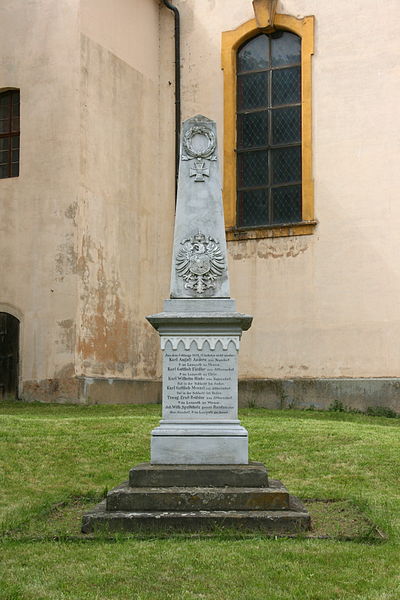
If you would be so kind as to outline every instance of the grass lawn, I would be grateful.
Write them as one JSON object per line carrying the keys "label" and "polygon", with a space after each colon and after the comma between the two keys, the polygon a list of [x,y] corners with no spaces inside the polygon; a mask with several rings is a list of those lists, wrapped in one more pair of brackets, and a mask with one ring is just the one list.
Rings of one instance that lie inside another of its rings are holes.
{"label": "grass lawn", "polygon": [[[305,499],[327,499],[341,501],[330,503],[330,527],[336,523],[340,532],[340,523],[361,512],[369,526],[356,540],[324,539],[272,539],[258,535],[234,535],[222,532],[211,535],[140,536],[99,538],[84,537],[79,533],[80,515],[102,497],[106,491],[126,479],[130,466],[149,460],[150,432],[160,418],[160,406],[71,406],[0,403],[0,522],[0,600],[155,600],[160,599],[267,600],[336,600],[343,599],[376,600],[400,600],[400,420],[351,414],[292,411],[242,410],[240,417],[249,431],[251,459],[266,463],[271,478],[281,479],[291,492]],[[387,539],[379,539],[375,532],[384,532]]]}

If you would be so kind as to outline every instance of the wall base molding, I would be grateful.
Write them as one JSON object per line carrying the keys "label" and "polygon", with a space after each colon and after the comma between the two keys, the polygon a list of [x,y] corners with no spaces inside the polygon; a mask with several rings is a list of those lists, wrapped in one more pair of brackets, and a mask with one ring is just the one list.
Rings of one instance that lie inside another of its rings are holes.
{"label": "wall base molding", "polygon": [[[385,407],[400,413],[400,378],[308,378],[286,379],[239,379],[239,407],[260,407],[274,409],[286,409],[290,408],[326,410],[333,406],[365,411],[370,407]],[[36,382],[24,382],[21,400],[60,403],[97,404],[154,404],[161,403],[161,380],[133,380],[113,378],[87,377],[83,376],[59,380],[55,379]]]}
{"label": "wall base molding", "polygon": [[239,381],[239,407],[261,407],[275,409],[285,409],[289,408],[327,410],[333,406],[365,411],[370,407],[386,407],[400,413],[400,378],[297,378],[293,379],[248,379]]}

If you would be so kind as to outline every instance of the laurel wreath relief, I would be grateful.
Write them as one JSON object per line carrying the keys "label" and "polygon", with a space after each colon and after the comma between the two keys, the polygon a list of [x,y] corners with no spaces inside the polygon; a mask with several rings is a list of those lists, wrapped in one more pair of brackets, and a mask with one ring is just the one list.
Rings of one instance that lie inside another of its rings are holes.
{"label": "laurel wreath relief", "polygon": [[[184,152],[185,152],[182,156],[182,160],[189,160],[193,158],[200,159],[216,160],[215,150],[216,148],[216,137],[212,129],[204,125],[196,125],[189,128],[184,135],[182,143]],[[194,148],[192,143],[192,139],[196,134],[204,136],[207,140],[207,145],[205,149],[201,151]]]}

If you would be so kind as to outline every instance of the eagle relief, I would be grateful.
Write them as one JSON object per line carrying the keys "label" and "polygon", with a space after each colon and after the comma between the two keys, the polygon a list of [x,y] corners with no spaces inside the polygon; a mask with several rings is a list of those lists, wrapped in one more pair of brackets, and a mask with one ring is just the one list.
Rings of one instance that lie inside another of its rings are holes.
{"label": "eagle relief", "polygon": [[194,290],[199,294],[204,293],[207,289],[214,288],[216,279],[221,276],[225,268],[225,260],[220,248],[218,241],[211,237],[206,238],[204,234],[199,231],[196,235],[181,242],[181,247],[178,252],[176,258],[176,269],[179,275],[185,282],[185,288]]}

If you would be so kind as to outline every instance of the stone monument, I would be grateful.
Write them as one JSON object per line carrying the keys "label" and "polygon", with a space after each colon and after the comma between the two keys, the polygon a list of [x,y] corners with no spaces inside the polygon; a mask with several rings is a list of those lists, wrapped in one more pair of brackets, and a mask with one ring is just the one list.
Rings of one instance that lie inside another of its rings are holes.
{"label": "stone monument", "polygon": [[105,501],[83,517],[82,532],[92,531],[98,526],[106,526],[112,530],[126,530],[172,528],[187,530],[206,529],[221,525],[277,533],[291,533],[309,528],[311,519],[302,504],[288,493],[279,481],[269,481],[264,465],[248,461],[248,434],[238,419],[238,386],[237,363],[241,334],[251,326],[252,317],[236,311],[234,300],[230,298],[226,243],[217,148],[216,124],[207,118],[200,115],[183,122],[171,279],[170,299],[165,301],[163,312],[146,318],[160,335],[163,355],[162,419],[151,435],[151,461],[131,469],[128,482],[110,491]]}
{"label": "stone monument", "polygon": [[163,418],[159,427],[152,432],[151,464],[248,464],[248,434],[238,421],[237,372],[237,358],[242,331],[249,328],[252,320],[250,316],[236,312],[234,300],[230,299],[226,244],[215,123],[202,116],[196,116],[183,124],[171,277],[170,299],[165,301],[164,312],[147,318],[160,333],[163,356]]}

